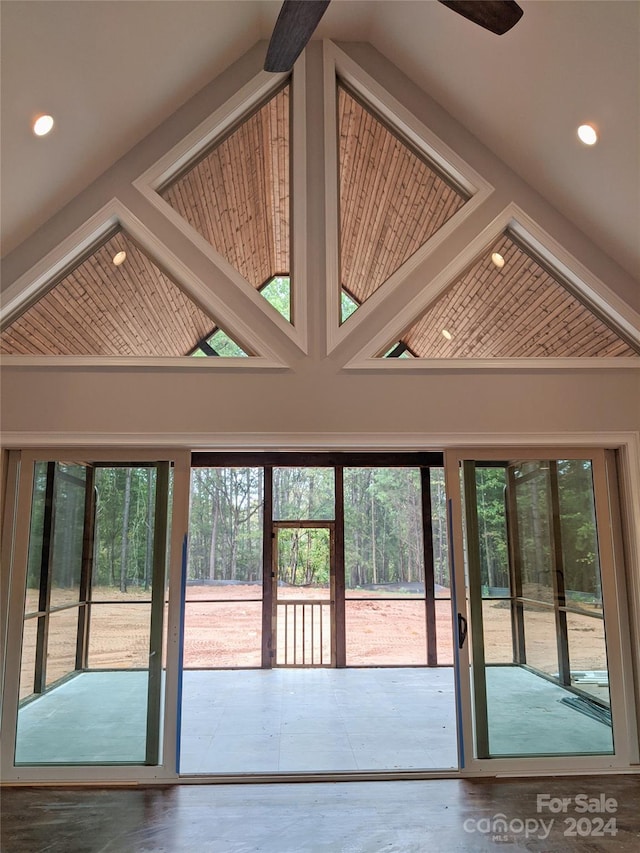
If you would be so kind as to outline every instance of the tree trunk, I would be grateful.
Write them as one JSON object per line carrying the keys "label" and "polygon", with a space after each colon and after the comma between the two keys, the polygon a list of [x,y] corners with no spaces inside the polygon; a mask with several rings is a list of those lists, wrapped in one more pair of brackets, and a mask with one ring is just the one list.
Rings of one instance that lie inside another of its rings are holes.
{"label": "tree trunk", "polygon": [[376,548],[375,512],[374,493],[373,487],[371,488],[370,497],[371,525],[372,564],[372,579],[374,584],[378,583],[377,575]]}
{"label": "tree trunk", "polygon": [[208,576],[210,580],[215,580],[216,557],[219,511],[219,507],[218,503],[214,498],[213,509],[212,529],[209,553],[209,563]]}
{"label": "tree trunk", "polygon": [[154,510],[153,491],[153,469],[149,467],[147,470],[147,491],[146,498],[147,502],[146,511],[146,540],[144,560],[144,588],[146,592],[149,588],[151,580],[152,566]]}
{"label": "tree trunk", "polygon": [[121,546],[120,577],[120,592],[127,593],[127,570],[128,548],[128,532],[130,508],[132,469],[126,467],[125,480],[125,488],[123,514],[122,541]]}

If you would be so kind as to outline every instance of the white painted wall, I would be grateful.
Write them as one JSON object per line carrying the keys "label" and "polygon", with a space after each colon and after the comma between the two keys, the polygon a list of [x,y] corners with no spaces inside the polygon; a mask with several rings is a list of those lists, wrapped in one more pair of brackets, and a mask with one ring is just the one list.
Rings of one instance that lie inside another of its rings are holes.
{"label": "white painted wall", "polygon": [[379,372],[344,370],[342,366],[475,238],[506,205],[515,202],[626,305],[632,318],[640,310],[640,288],[614,261],[607,257],[385,59],[368,45],[342,45],[343,50],[495,187],[495,191],[425,262],[368,314],[355,330],[327,356],[325,301],[325,241],[322,68],[322,45],[313,43],[307,53],[307,264],[304,273],[308,289],[309,356],[305,356],[264,312],[226,279],[199,247],[177,230],[131,183],[259,71],[264,48],[257,46],[183,107],[6,259],[2,287],[6,289],[114,196],[123,202],[154,236],[215,291],[225,303],[271,345],[289,367],[282,370],[181,370],[171,367],[136,368],[16,367],[6,361],[2,369],[2,431],[5,445],[66,442],[84,437],[88,441],[156,441],[233,446],[247,446],[239,434],[282,436],[284,447],[295,434],[299,443],[315,444],[320,434],[333,434],[354,447],[377,439],[436,445],[449,435],[500,434],[505,436],[640,431],[640,372],[628,369],[460,371],[430,370],[406,373],[402,367]]}
{"label": "white painted wall", "polygon": [[[603,372],[508,374],[348,375],[327,362],[306,364],[295,372],[260,375],[211,374],[152,371],[100,372],[82,371],[6,370],[2,380],[4,440],[20,443],[18,434],[35,432],[46,445],[48,432],[85,437],[129,434],[137,445],[164,435],[166,444],[187,442],[190,434],[199,445],[208,438],[213,447],[221,439],[226,447],[237,433],[308,434],[312,444],[320,433],[352,434],[352,443],[367,442],[366,434],[414,435],[433,436],[482,433],[517,435],[638,430],[640,419],[640,379],[637,372]],[[239,447],[245,443],[238,434]]]}

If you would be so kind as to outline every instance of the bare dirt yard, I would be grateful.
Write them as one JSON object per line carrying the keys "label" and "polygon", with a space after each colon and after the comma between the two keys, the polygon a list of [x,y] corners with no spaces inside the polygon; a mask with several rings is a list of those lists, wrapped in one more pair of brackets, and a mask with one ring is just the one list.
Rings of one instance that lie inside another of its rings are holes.
{"label": "bare dirt yard", "polygon": [[[259,585],[188,586],[185,612],[184,667],[189,668],[252,667],[260,666],[262,608]],[[387,599],[378,591],[357,591],[360,600],[346,600],[346,634],[347,664],[355,666],[398,665],[419,665],[427,663],[425,610],[423,601],[402,594]],[[124,594],[112,588],[97,588],[93,590],[89,650],[89,668],[145,668],[148,664],[150,593],[135,588]],[[605,670],[604,622],[587,615],[568,614],[569,651],[572,670]],[[50,617],[46,683],[51,683],[74,669],[78,608],[54,612]],[[549,673],[557,672],[555,627],[553,611],[530,609],[525,614],[527,659],[530,664]],[[506,601],[488,601],[484,604],[483,627],[487,663],[508,663],[513,661],[510,609]],[[451,602],[441,597],[435,605],[438,664],[451,665],[453,661]],[[35,660],[36,619],[26,619],[25,624],[22,660],[21,696],[30,694]],[[307,591],[308,597],[317,600],[324,596],[323,591]],[[25,611],[34,606],[31,598]],[[64,603],[60,594],[57,604]]]}

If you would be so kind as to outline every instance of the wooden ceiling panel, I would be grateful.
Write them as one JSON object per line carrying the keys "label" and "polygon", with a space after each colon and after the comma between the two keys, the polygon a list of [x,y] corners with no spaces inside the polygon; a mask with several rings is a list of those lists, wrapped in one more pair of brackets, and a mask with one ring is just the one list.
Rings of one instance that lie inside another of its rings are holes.
{"label": "wooden ceiling panel", "polygon": [[341,284],[360,305],[374,292],[465,203],[465,197],[451,186],[403,141],[393,133],[361,103],[340,85],[338,90],[340,232]]}
{"label": "wooden ceiling panel", "polygon": [[[149,259],[123,232],[118,232],[8,326],[0,336],[0,353],[19,355],[142,356],[185,356],[216,328],[216,322],[198,306]],[[113,264],[113,257],[120,251],[126,252],[126,259],[120,267]]]}
{"label": "wooden ceiling panel", "polygon": [[290,273],[290,114],[289,110],[290,88],[288,84],[203,157],[187,172],[161,192],[162,197],[248,281],[257,289],[275,275]]}
{"label": "wooden ceiling panel", "polygon": [[[402,336],[402,340],[416,356],[424,358],[460,358],[631,357],[639,355],[623,338],[581,302],[561,283],[505,234]],[[506,260],[503,269],[497,268],[490,258],[496,251]],[[444,329],[452,336],[450,341],[443,334]]]}

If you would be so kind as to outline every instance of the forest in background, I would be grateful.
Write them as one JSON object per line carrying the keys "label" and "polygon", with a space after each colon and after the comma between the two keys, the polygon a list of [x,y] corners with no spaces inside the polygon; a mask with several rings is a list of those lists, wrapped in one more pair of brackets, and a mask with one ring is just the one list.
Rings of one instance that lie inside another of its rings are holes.
{"label": "forest in background", "polygon": [[[345,468],[344,478],[346,586],[351,589],[422,584],[424,577],[420,481],[419,469],[389,468]],[[192,472],[188,582],[260,583],[262,575],[262,520],[264,476],[262,468],[194,468]],[[97,467],[96,472],[96,502],[93,586],[148,589],[151,577],[156,471],[151,467]],[[590,463],[572,460],[558,462],[561,533],[566,587],[596,604],[601,598]],[[516,470],[523,581],[532,591],[551,589],[551,570],[548,471],[547,463],[527,463]],[[69,588],[79,584],[86,468],[80,465],[57,463],[52,585]],[[477,468],[476,479],[482,581],[485,592],[509,587],[505,514],[505,469],[498,467]],[[332,520],[334,513],[334,474],[331,468],[274,468],[274,520]],[[327,548],[321,534],[287,531],[278,553],[280,580],[292,584],[323,585],[328,579]],[[449,587],[448,542],[443,468],[431,468],[432,528],[436,584]],[[30,541],[28,584],[31,589],[39,585],[47,464],[36,464]]]}

